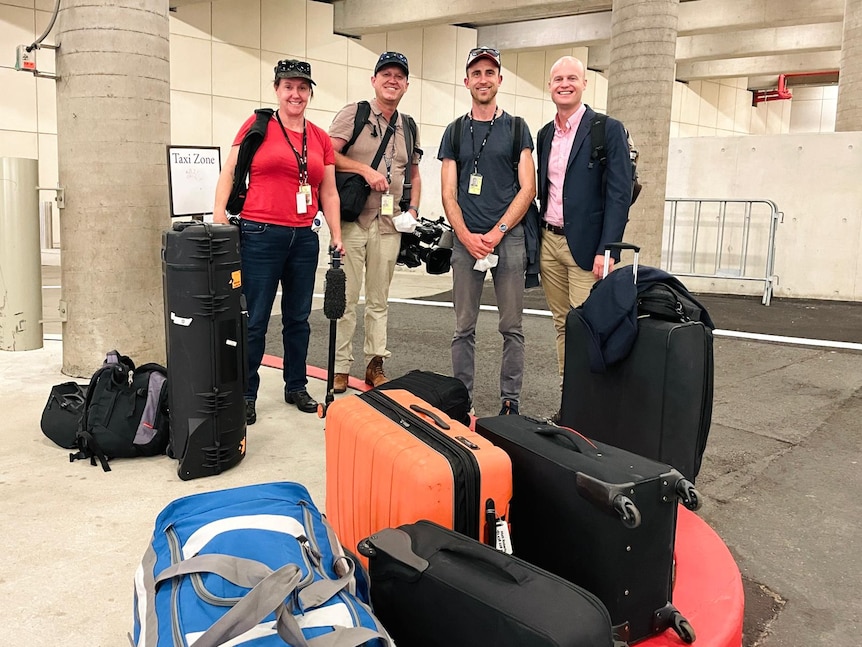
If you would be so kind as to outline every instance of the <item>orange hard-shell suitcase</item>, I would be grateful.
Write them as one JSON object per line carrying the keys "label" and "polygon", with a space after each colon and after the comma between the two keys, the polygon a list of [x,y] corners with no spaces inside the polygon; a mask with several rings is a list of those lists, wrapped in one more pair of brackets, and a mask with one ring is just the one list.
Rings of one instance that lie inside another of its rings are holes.
{"label": "orange hard-shell suitcase", "polygon": [[426,519],[486,543],[504,547],[500,533],[508,535],[505,522],[512,493],[512,467],[507,454],[484,438],[406,390],[373,391],[338,399],[330,407],[325,420],[326,456],[326,515],[343,544],[353,552],[359,541],[380,530]]}

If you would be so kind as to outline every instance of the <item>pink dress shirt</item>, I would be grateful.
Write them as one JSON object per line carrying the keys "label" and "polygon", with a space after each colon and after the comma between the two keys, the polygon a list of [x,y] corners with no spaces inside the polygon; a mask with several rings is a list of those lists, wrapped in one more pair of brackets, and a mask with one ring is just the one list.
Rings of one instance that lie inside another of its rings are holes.
{"label": "pink dress shirt", "polygon": [[576,111],[565,123],[561,124],[557,114],[554,119],[554,134],[549,155],[548,166],[548,203],[544,219],[550,224],[559,227],[563,228],[563,207],[562,203],[563,187],[568,162],[577,129],[585,112],[586,106],[582,103]]}

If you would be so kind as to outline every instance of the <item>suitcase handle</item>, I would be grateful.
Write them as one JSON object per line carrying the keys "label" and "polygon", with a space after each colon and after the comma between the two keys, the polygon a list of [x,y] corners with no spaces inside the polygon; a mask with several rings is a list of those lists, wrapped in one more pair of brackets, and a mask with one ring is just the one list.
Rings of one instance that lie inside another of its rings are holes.
{"label": "suitcase handle", "polygon": [[632,266],[633,278],[635,284],[637,281],[637,272],[640,248],[640,246],[623,242],[607,243],[604,248],[604,266],[602,279],[607,277],[610,257],[612,251],[632,250],[634,253],[634,258]]}
{"label": "suitcase handle", "polygon": [[426,415],[432,419],[437,426],[445,430],[450,430],[451,428],[449,424],[445,422],[442,418],[435,413],[427,409],[415,404],[411,404],[409,408],[414,411]]}
{"label": "suitcase handle", "polygon": [[525,574],[518,575],[509,570],[500,560],[505,554],[487,546],[476,543],[468,544],[455,544],[442,547],[439,552],[449,554],[461,559],[468,560],[472,565],[479,561],[486,567],[490,574],[499,576],[503,579],[522,586],[526,580]]}
{"label": "suitcase handle", "polygon": [[596,446],[588,439],[577,431],[567,427],[547,426],[539,429],[534,432],[540,435],[550,437],[558,437],[566,441],[567,447],[579,453],[583,453],[589,449],[596,449]]}

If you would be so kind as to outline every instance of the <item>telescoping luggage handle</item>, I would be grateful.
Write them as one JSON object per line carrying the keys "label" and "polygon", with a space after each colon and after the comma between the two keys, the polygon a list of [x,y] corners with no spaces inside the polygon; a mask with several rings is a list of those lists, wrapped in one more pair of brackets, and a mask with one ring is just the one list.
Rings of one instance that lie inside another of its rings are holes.
{"label": "telescoping luggage handle", "polygon": [[632,267],[632,271],[635,283],[637,283],[637,274],[640,246],[623,242],[616,242],[605,245],[604,254],[604,261],[603,278],[607,277],[610,258],[610,255],[613,250],[632,250],[634,253],[634,257]]}

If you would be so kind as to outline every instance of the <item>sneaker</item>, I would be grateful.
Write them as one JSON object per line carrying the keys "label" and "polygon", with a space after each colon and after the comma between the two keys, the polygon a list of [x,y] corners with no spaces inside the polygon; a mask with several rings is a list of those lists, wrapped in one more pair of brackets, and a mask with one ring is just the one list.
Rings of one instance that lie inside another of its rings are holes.
{"label": "sneaker", "polygon": [[345,393],[348,387],[348,382],[349,376],[345,373],[335,373],[333,381],[333,389],[334,393]]}
{"label": "sneaker", "polygon": [[365,379],[365,383],[373,387],[380,386],[388,381],[383,369],[383,357],[375,355],[369,363],[366,370]]}
{"label": "sneaker", "polygon": [[294,404],[298,410],[308,413],[315,413],[318,408],[318,403],[310,396],[306,390],[303,390],[290,393],[285,392],[285,402],[289,404]]}
{"label": "sneaker", "polygon": [[503,404],[499,414],[500,416],[507,415],[519,415],[519,407],[517,401],[505,400]]}
{"label": "sneaker", "polygon": [[247,426],[252,425],[256,422],[256,417],[255,400],[245,400],[245,413]]}

